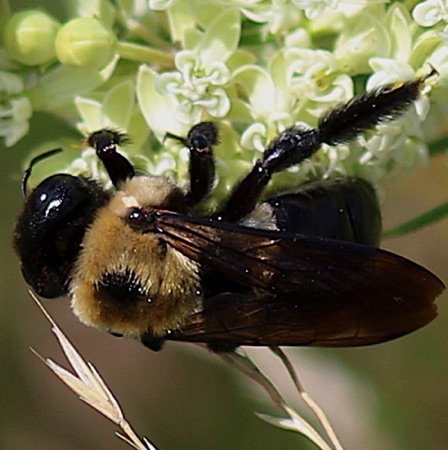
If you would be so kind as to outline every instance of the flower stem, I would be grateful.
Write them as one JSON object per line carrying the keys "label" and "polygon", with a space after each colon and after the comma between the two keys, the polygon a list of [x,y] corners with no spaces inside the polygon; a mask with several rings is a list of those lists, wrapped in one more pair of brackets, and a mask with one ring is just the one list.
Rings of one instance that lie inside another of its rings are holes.
{"label": "flower stem", "polygon": [[426,212],[421,215],[414,218],[384,233],[383,232],[383,237],[388,238],[401,236],[418,230],[424,227],[434,223],[448,216],[448,202],[440,205]]}
{"label": "flower stem", "polygon": [[448,149],[448,136],[445,136],[432,142],[428,144],[428,148],[430,156],[434,156],[440,153],[446,152]]}
{"label": "flower stem", "polygon": [[[5,24],[7,22],[11,15],[11,9],[8,0],[0,0],[0,30],[4,30]],[[2,35],[3,33],[0,34],[0,38],[2,41]]]}
{"label": "flower stem", "polygon": [[117,48],[118,53],[122,58],[143,63],[152,64],[156,64],[164,68],[174,69],[174,64],[173,57],[166,53],[149,47],[144,45],[137,44],[126,42],[119,42]]}
{"label": "flower stem", "polygon": [[152,31],[149,27],[145,27],[136,20],[126,16],[118,11],[118,19],[124,26],[129,32],[133,38],[137,38],[151,44],[155,47],[165,50],[169,50],[171,47],[169,43],[161,38],[157,33]]}

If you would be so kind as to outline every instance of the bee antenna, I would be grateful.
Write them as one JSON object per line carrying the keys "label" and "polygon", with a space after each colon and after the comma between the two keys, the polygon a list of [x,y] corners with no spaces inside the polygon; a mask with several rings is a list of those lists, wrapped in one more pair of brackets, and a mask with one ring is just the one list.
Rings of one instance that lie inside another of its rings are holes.
{"label": "bee antenna", "polygon": [[188,147],[189,145],[188,140],[184,138],[170,132],[166,132],[163,139],[163,143],[165,143],[166,140],[169,139],[175,140],[181,143],[185,146]]}
{"label": "bee antenna", "polygon": [[33,167],[39,162],[58,153],[62,152],[62,148],[56,148],[58,149],[53,149],[48,151],[33,158],[30,163],[27,169],[24,171],[22,179],[22,192],[25,198],[26,196],[27,198],[27,187],[29,178],[31,175]]}
{"label": "bee antenna", "polygon": [[434,67],[431,63],[428,63],[429,67],[429,70],[427,74],[422,77],[423,81],[425,81],[430,78],[440,75],[440,72],[436,69],[438,68]]}

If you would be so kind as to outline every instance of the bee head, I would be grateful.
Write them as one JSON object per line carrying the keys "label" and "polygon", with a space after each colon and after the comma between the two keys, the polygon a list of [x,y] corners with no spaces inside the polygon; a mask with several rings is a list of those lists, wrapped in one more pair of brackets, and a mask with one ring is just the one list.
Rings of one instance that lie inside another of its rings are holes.
{"label": "bee head", "polygon": [[[36,163],[61,151],[61,149],[53,149],[33,159],[23,176],[22,189],[25,196],[25,205],[16,225],[14,237],[14,246],[22,264],[22,272],[26,281],[38,295],[48,298],[54,298],[67,294],[74,264],[79,254],[83,238],[87,229],[94,220],[98,210],[110,200],[111,195],[107,192],[95,181],[66,174],[57,174],[44,179],[29,195],[27,185],[32,169]],[[115,187],[134,176],[134,169],[130,162],[116,151],[116,146],[127,141],[126,136],[113,130],[105,129],[91,134],[87,143],[95,148],[98,156],[103,163]]]}
{"label": "bee head", "polygon": [[54,298],[65,294],[72,267],[80,249],[80,245],[86,229],[93,220],[97,210],[108,201],[109,195],[96,183],[86,179],[65,174],[56,174],[45,179],[27,196],[24,208],[18,220],[15,231],[14,242],[15,248],[22,263],[22,273],[27,283],[40,295],[47,298]]}

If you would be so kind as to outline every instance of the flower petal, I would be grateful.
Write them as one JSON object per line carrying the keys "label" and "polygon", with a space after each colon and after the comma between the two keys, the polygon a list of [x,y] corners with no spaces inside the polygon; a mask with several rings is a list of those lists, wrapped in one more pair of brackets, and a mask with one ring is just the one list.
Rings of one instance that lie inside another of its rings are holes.
{"label": "flower petal", "polygon": [[198,52],[202,63],[205,68],[218,61],[226,62],[236,50],[240,41],[241,27],[240,12],[236,9],[227,9],[214,20],[206,31],[199,46]]}
{"label": "flower petal", "polygon": [[149,126],[155,134],[158,140],[162,142],[167,131],[175,134],[184,135],[185,129],[176,119],[176,113],[177,103],[172,96],[164,96],[159,93],[156,88],[156,83],[157,73],[146,65],[142,65],[139,69],[137,77],[137,87],[136,85],[137,100],[144,118]]}

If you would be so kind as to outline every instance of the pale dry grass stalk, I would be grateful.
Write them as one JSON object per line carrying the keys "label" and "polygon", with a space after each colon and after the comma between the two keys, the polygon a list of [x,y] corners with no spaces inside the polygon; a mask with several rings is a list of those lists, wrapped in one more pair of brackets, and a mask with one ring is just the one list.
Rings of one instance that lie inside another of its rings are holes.
{"label": "pale dry grass stalk", "polygon": [[[51,359],[41,357],[35,350],[31,349],[50,369],[57,376],[83,401],[121,428],[123,434],[117,432],[117,436],[136,450],[158,450],[146,438],[140,439],[126,419],[117,401],[93,365],[83,359],[32,292],[30,294],[52,326],[52,330],[58,341],[74,372],[73,373],[56,363]],[[232,353],[219,353],[220,358],[232,367],[248,376],[266,390],[272,401],[290,417],[280,418],[265,414],[257,413],[258,416],[269,423],[282,428],[297,432],[305,436],[321,450],[343,450],[326,415],[304,389],[290,361],[284,352],[278,347],[270,348],[281,360],[304,402],[317,418],[332,444],[332,448],[313,426],[297,412],[287,404],[280,392],[272,382],[241,349]]]}
{"label": "pale dry grass stalk", "polygon": [[322,450],[344,450],[338,439],[327,417],[323,411],[304,389],[292,364],[284,352],[279,347],[271,347],[272,352],[280,358],[302,399],[310,410],[317,418],[332,444],[332,448],[313,426],[304,418],[292,408],[288,405],[279,391],[268,377],[263,373],[259,369],[246,353],[240,350],[234,353],[224,353],[218,354],[222,359],[237,370],[245,374],[261,386],[268,394],[274,403],[287,414],[290,418],[281,418],[261,413],[256,413],[259,417],[275,426],[297,432],[305,436],[318,447]]}
{"label": "pale dry grass stalk", "polygon": [[57,376],[83,401],[121,428],[123,434],[116,432],[117,436],[136,450],[156,450],[158,449],[145,438],[141,439],[135,432],[132,427],[126,419],[117,401],[95,368],[91,363],[84,360],[44,308],[40,302],[31,291],[30,294],[52,326],[52,330],[58,341],[74,372],[73,373],[56,363],[51,359],[41,357],[35,350],[31,349],[50,369],[53,373]]}
{"label": "pale dry grass stalk", "polygon": [[291,362],[285,353],[278,347],[271,347],[271,351],[280,358],[301,397],[310,410],[314,413],[330,440],[336,450],[344,450],[338,439],[328,418],[322,409],[311,397],[305,390]]}

